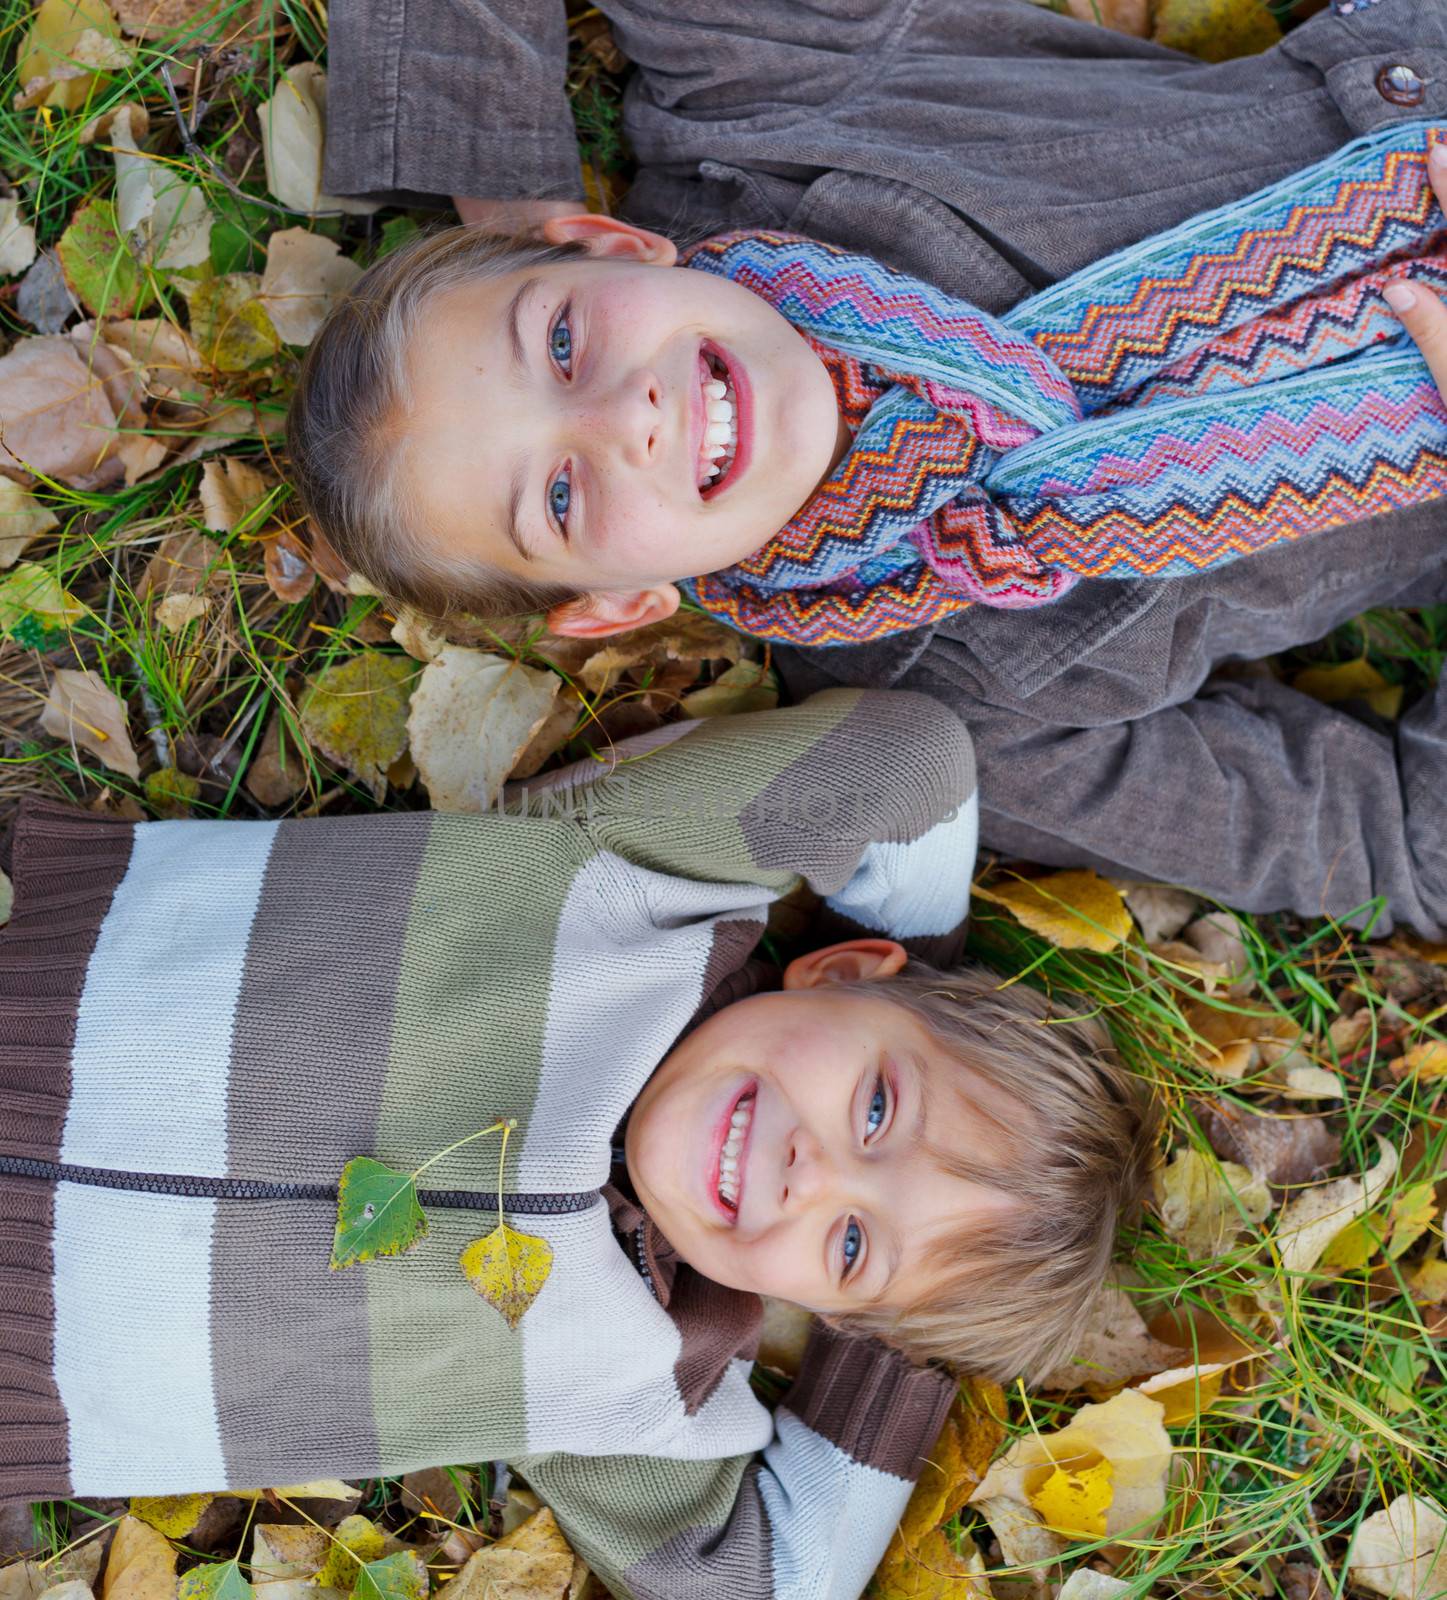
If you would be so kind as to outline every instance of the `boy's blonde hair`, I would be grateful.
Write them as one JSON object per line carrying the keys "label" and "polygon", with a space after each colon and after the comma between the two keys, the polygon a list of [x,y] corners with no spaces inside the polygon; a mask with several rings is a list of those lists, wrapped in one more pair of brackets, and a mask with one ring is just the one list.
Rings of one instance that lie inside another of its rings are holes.
{"label": "boy's blonde hair", "polygon": [[287,419],[287,444],[293,479],[312,523],[349,569],[362,575],[388,599],[439,617],[460,609],[488,617],[543,611],[580,597],[577,590],[556,585],[530,584],[472,562],[452,559],[424,534],[421,509],[407,483],[405,420],[410,408],[409,346],[415,331],[438,298],[477,282],[588,255],[581,243],[547,244],[534,238],[498,236],[476,226],[455,226],[415,239],[372,264],[330,315],[308,350]]}
{"label": "boy's blonde hair", "polygon": [[975,1117],[989,1129],[981,1143],[1000,1158],[978,1164],[934,1143],[930,1152],[943,1169],[1017,1199],[986,1227],[936,1240],[925,1259],[934,1281],[927,1296],[907,1308],[867,1308],[828,1320],[843,1328],[880,1337],[918,1361],[937,1360],[1005,1382],[1020,1376],[1036,1380],[1072,1354],[1088,1309],[1109,1274],[1118,1228],[1138,1210],[1158,1154],[1159,1116],[1142,1083],[1121,1064],[1102,1024],[1022,983],[1011,984],[981,967],[941,973],[913,960],[889,982],[839,986],[841,990],[885,995],[917,1016],[961,1068],[957,1085],[928,1084],[928,1118],[936,1130],[950,1118]]}

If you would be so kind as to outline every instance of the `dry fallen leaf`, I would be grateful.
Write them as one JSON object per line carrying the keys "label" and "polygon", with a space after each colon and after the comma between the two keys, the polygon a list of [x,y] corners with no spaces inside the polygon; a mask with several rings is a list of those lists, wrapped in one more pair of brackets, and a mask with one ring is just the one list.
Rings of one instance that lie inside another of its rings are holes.
{"label": "dry fallen leaf", "polygon": [[576,670],[579,681],[586,690],[595,695],[611,688],[624,671],[680,660],[727,660],[735,664],[743,657],[744,637],[702,613],[680,611],[661,621],[609,638],[604,645],[590,653],[575,670],[564,661],[557,662],[565,671]]}
{"label": "dry fallen leaf", "polygon": [[126,707],[96,673],[58,668],[52,681],[49,697],[40,718],[40,727],[53,736],[95,752],[105,766],[137,781],[140,775],[137,756],[128,734]]}
{"label": "dry fallen leaf", "polygon": [[991,1600],[992,1593],[983,1556],[967,1534],[959,1550],[944,1528],[933,1528],[907,1550],[898,1539],[891,1543],[873,1577],[869,1591],[872,1600]]}
{"label": "dry fallen leaf", "polygon": [[248,791],[262,806],[272,809],[289,804],[307,785],[307,768],[303,757],[285,730],[285,723],[279,711],[273,711],[247,770],[244,784]]}
{"label": "dry fallen leaf", "polygon": [[1079,1332],[1073,1354],[1038,1380],[1037,1387],[1047,1391],[1069,1391],[1082,1388],[1111,1389],[1132,1378],[1153,1373],[1180,1364],[1182,1350],[1151,1335],[1131,1296],[1117,1284],[1106,1284],[1096,1295]]}
{"label": "dry fallen leaf", "polygon": [[0,926],[4,926],[10,919],[13,910],[14,894],[12,882],[8,875],[0,870]]}
{"label": "dry fallen leaf", "polygon": [[1423,1081],[1437,1080],[1447,1075],[1447,1042],[1436,1040],[1427,1040],[1410,1047],[1401,1058],[1401,1064],[1404,1071]]}
{"label": "dry fallen leaf", "polygon": [[22,89],[12,102],[18,110],[38,105],[77,110],[88,102],[101,80],[79,57],[85,57],[98,66],[97,57],[104,55],[104,44],[117,38],[119,31],[105,0],[42,0],[18,51],[16,78]]}
{"label": "dry fallen leaf", "polygon": [[100,1593],[100,1600],[172,1600],[176,1592],[176,1552],[163,1535],[135,1517],[127,1515],[119,1521],[111,1545]]}
{"label": "dry fallen leaf", "polygon": [[968,1502],[979,1507],[1002,1539],[998,1521],[1033,1523],[1049,1532],[1052,1516],[1074,1516],[1090,1526],[1055,1521],[1052,1532],[1069,1536],[1145,1535],[1162,1513],[1172,1449],[1163,1424],[1163,1406],[1135,1390],[1124,1390],[1103,1404],[1083,1406],[1060,1431],[1047,1434],[1032,1433],[1016,1439],[994,1465]]}
{"label": "dry fallen leaf", "polygon": [[1293,688],[1324,704],[1337,704],[1349,700],[1361,700],[1374,712],[1385,720],[1394,720],[1400,711],[1404,691],[1400,685],[1390,685],[1380,671],[1364,659],[1341,664],[1306,668],[1290,680]]}
{"label": "dry fallen leaf", "polygon": [[1196,949],[1206,961],[1226,968],[1230,980],[1234,983],[1247,977],[1251,971],[1249,951],[1242,924],[1231,912],[1217,910],[1190,922],[1181,930],[1180,937],[1184,943]]}
{"label": "dry fallen leaf", "polygon": [[205,616],[210,608],[210,599],[203,594],[178,592],[164,595],[158,602],[155,609],[156,620],[169,632],[178,632],[191,623]]}
{"label": "dry fallen leaf", "polygon": [[130,1513],[168,1538],[179,1539],[191,1533],[208,1507],[216,1498],[214,1494],[202,1493],[151,1497],[133,1497],[130,1502]]}
{"label": "dry fallen leaf", "polygon": [[374,203],[322,193],[322,180],[326,111],[326,73],[315,62],[301,62],[288,67],[276,83],[274,95],[257,108],[268,192],[285,206],[302,213],[337,212],[368,215],[378,209]]}
{"label": "dry fallen leaf", "polygon": [[0,276],[14,276],[27,270],[35,259],[37,251],[36,238],[33,227],[21,219],[19,212],[19,200],[12,198],[0,199]]}
{"label": "dry fallen leaf", "polygon": [[1173,940],[1193,917],[1199,901],[1197,897],[1188,891],[1167,885],[1112,879],[1140,928],[1144,942],[1151,947],[1162,941]]}
{"label": "dry fallen leaf", "polygon": [[333,305],[360,278],[362,269],[355,261],[341,255],[338,242],[301,228],[289,228],[272,234],[267,245],[267,261],[262,277],[261,298],[275,328],[288,345],[309,346]]}
{"label": "dry fallen leaf", "polygon": [[1261,1070],[1263,1063],[1263,1045],[1295,1046],[1301,1037],[1300,1027],[1262,1002],[1239,998],[1223,1006],[1199,1000],[1188,1001],[1182,1008],[1183,1017],[1198,1040],[1200,1065],[1222,1081],[1235,1081]]}
{"label": "dry fallen leaf", "polygon": [[1437,1503],[1417,1495],[1403,1494],[1359,1525],[1347,1562],[1353,1581],[1393,1600],[1439,1600],[1447,1591],[1447,1518]]}
{"label": "dry fallen leaf", "polygon": [[114,318],[102,321],[101,332],[108,345],[125,353],[147,376],[147,392],[156,398],[174,400],[193,400],[210,398],[210,389],[204,382],[205,364],[198,349],[188,333],[163,318],[130,319]]}
{"label": "dry fallen leaf", "polygon": [[298,537],[290,529],[285,528],[264,540],[264,571],[268,585],[276,596],[286,604],[295,604],[305,599],[315,586],[317,575],[309,557],[309,553]]}
{"label": "dry fallen leaf", "polygon": [[1291,1274],[1307,1273],[1314,1268],[1333,1239],[1355,1219],[1370,1211],[1381,1197],[1398,1167],[1397,1152],[1378,1135],[1379,1160],[1365,1177],[1344,1177],[1306,1191],[1285,1205],[1278,1218],[1274,1237],[1284,1273]]}
{"label": "dry fallen leaf", "polygon": [[35,538],[59,525],[58,520],[48,508],[39,504],[27,490],[10,478],[0,476],[0,570],[12,566]]}
{"label": "dry fallen leaf", "polygon": [[436,1592],[434,1600],[565,1600],[574,1572],[574,1556],[557,1525],[552,1511],[544,1508],[515,1530],[471,1555],[457,1575]]}
{"label": "dry fallen leaf", "polygon": [[744,659],[729,667],[711,683],[682,697],[678,704],[685,716],[691,718],[743,714],[774,709],[778,705],[779,689],[776,677],[758,661]]}
{"label": "dry fallen leaf", "polygon": [[408,724],[412,754],[434,810],[478,813],[493,806],[514,766],[553,707],[561,679],[498,656],[460,646],[447,646],[424,667],[414,694]]}
{"label": "dry fallen leaf", "polygon": [[70,339],[58,335],[19,340],[0,362],[0,471],[23,479],[31,473],[59,479],[75,487],[88,489],[114,484],[124,476],[124,463],[117,458],[117,414],[100,373],[86,361]]}
{"label": "dry fallen leaf", "polygon": [[1235,1106],[1199,1103],[1195,1106],[1203,1131],[1219,1158],[1239,1163],[1273,1187],[1295,1188],[1321,1177],[1335,1166],[1340,1156],[1340,1137],[1322,1117],[1256,1114]]}
{"label": "dry fallen leaf", "polygon": [[209,459],[204,465],[199,491],[205,527],[216,532],[229,532],[251,515],[270,493],[270,485],[262,474],[248,463],[236,458]]}
{"label": "dry fallen leaf", "polygon": [[1083,1566],[1073,1571],[1058,1590],[1057,1600],[1112,1600],[1131,1588],[1131,1584],[1124,1580]]}
{"label": "dry fallen leaf", "polygon": [[1261,1222],[1273,1206],[1267,1186],[1243,1167],[1230,1162],[1221,1163],[1189,1146],[1176,1149],[1170,1163],[1154,1173],[1155,1204],[1166,1234],[1180,1243],[1192,1260],[1208,1261],[1228,1250],[1243,1229]]}
{"label": "dry fallen leaf", "polygon": [[308,740],[331,759],[359,776],[379,802],[386,793],[388,768],[403,754],[408,742],[408,704],[416,668],[409,659],[365,650],[312,676],[299,705],[299,719]]}
{"label": "dry fallen leaf", "polygon": [[986,887],[974,886],[975,897],[1006,907],[1023,925],[1062,949],[1084,948],[1104,953],[1116,948],[1131,933],[1132,919],[1116,887],[1090,870],[1060,872],[1032,880],[1004,880]]}
{"label": "dry fallen leaf", "polygon": [[226,557],[219,544],[208,536],[193,529],[183,529],[166,536],[157,547],[136,588],[137,597],[142,599],[179,594],[192,595],[207,589],[218,589],[226,585]]}
{"label": "dry fallen leaf", "polygon": [[149,119],[143,107],[124,103],[109,113],[109,135],[116,172],[115,202],[117,227],[137,260],[159,269],[189,268],[209,263],[211,230],[214,218],[202,191],[185,166],[171,160],[156,159],[140,150],[139,141],[147,135]]}

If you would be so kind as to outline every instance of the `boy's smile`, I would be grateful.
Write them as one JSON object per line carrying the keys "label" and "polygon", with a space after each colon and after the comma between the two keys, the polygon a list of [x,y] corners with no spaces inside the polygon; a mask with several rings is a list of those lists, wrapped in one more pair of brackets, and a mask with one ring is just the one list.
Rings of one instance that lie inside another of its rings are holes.
{"label": "boy's smile", "polygon": [[829,373],[810,346],[778,313],[746,288],[708,274],[672,269],[674,249],[666,240],[599,218],[580,218],[577,232],[597,254],[466,285],[442,297],[413,338],[409,364],[414,405],[402,428],[407,483],[422,507],[421,523],[451,558],[481,565],[533,584],[566,586],[597,597],[593,618],[630,627],[674,608],[673,580],[725,568],[760,548],[805,502],[848,444]]}
{"label": "boy's smile", "polygon": [[918,1019],[889,1000],[887,982],[874,994],[830,992],[833,978],[851,979],[891,946],[885,941],[858,941],[792,963],[784,990],[728,1005],[687,1037],[662,1064],[635,1103],[626,1133],[626,1161],[640,1200],[681,1256],[709,1279],[829,1312],[845,1312],[867,1304],[905,1305],[928,1290],[927,1250],[944,1233],[964,1234],[1013,1201],[943,1170],[927,1146],[932,1142],[981,1159],[988,1120],[969,1128],[950,1082],[962,1072]]}

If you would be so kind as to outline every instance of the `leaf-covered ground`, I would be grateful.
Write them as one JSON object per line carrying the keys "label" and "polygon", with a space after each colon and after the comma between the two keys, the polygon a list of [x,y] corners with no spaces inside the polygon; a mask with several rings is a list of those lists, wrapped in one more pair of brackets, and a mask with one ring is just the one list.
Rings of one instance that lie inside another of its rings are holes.
{"label": "leaf-covered ground", "polygon": [[[2,0],[6,77],[0,121],[0,823],[27,792],[126,816],[313,815],[386,806],[487,807],[501,784],[680,715],[725,714],[772,703],[778,689],[761,653],[697,615],[596,647],[547,637],[534,624],[458,622],[443,635],[416,616],[395,616],[311,547],[280,456],[279,425],[302,351],[334,294],[427,218],[340,210],[319,193],[324,11],[309,0]],[[1238,917],[1185,894],[989,862],[979,884],[974,951],[1007,975],[1084,997],[1169,1107],[1169,1139],[1153,1208],[1123,1249],[1120,1280],[1070,1362],[1035,1392],[969,1383],[874,1586],[880,1596],[1279,1596],[1284,1600],[1378,1594],[1420,1600],[1447,1592],[1447,1265],[1441,1221],[1447,1194],[1447,950],[1284,917]],[[251,1496],[37,1507],[0,1525],[0,1600],[29,1600],[68,1582],[63,1600],[195,1600],[421,1598],[449,1583],[448,1600],[578,1598],[590,1584],[544,1511],[482,1462],[399,1480],[282,1487]],[[1373,614],[1289,659],[1249,665],[1388,724],[1437,677],[1447,645],[1447,611]],[[626,67],[596,10],[572,4],[570,87],[594,205],[608,206],[627,178],[616,105]],[[1056,7],[1217,55],[1268,44],[1278,24],[1250,0],[1062,0]],[[776,1396],[784,1379],[761,1368],[760,1393]],[[787,1366],[787,1326],[770,1354]]]}

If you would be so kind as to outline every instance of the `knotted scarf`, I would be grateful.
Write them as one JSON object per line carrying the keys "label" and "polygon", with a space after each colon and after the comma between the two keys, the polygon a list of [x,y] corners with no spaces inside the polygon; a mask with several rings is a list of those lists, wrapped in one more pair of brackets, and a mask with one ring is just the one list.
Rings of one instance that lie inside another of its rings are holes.
{"label": "knotted scarf", "polygon": [[1365,137],[1293,177],[1113,255],[995,317],[870,258],[784,232],[734,232],[701,242],[685,263],[737,281],[763,297],[809,340],[828,368],[854,442],[837,467],[782,531],[745,562],[687,585],[703,606],[754,636],[806,645],[851,645],[935,622],[974,603],[1019,608],[1051,602],[1084,577],[1129,579],[1188,575],[1282,542],[1447,493],[1447,413],[1425,363],[1380,298],[1383,282],[1401,276],[1447,287],[1447,225],[1426,179],[1426,150],[1445,131],[1405,122]]}

